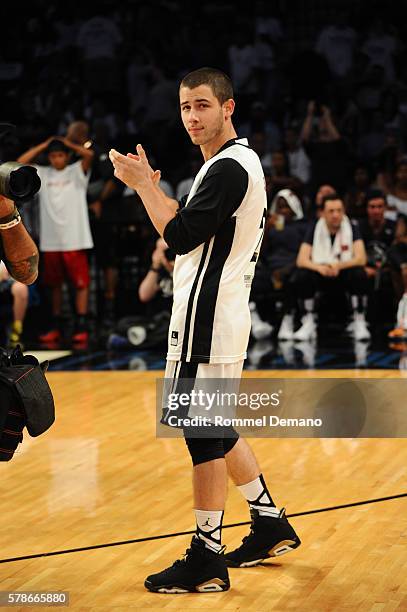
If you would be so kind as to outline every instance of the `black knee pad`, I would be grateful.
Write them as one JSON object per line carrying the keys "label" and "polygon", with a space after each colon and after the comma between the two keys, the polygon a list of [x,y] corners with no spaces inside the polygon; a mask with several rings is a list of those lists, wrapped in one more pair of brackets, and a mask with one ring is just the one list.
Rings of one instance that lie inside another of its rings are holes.
{"label": "black knee pad", "polygon": [[193,465],[197,465],[220,458],[224,458],[225,453],[224,448],[224,438],[194,438],[184,437],[191,456]]}

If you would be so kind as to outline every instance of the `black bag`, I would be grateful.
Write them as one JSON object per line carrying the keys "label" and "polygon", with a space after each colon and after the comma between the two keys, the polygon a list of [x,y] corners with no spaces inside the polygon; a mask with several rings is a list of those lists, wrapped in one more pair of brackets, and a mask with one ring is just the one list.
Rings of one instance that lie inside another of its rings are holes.
{"label": "black bag", "polygon": [[10,353],[0,348],[0,461],[7,461],[11,459],[18,445],[23,439],[23,428],[27,427],[28,432],[31,436],[35,437],[45,432],[53,423],[55,419],[55,411],[52,393],[44,374],[48,366],[48,361],[40,365],[37,359],[31,355],[24,356],[19,346]]}

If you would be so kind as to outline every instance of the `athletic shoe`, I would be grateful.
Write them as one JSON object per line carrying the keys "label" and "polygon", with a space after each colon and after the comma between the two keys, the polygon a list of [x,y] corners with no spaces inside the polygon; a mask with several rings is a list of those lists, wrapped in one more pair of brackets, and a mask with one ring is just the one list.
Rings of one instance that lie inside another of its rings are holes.
{"label": "athletic shoe", "polygon": [[250,534],[244,538],[240,547],[224,556],[228,567],[249,567],[257,565],[266,559],[282,555],[291,551],[299,546],[301,542],[294,530],[285,517],[285,509],[280,510],[280,516],[277,518],[266,516],[261,516],[257,510],[251,508],[252,521]]}
{"label": "athletic shoe", "polygon": [[194,592],[202,593],[227,591],[230,587],[228,572],[223,552],[225,547],[219,553],[209,550],[201,540],[195,536],[191,540],[191,545],[182,559],[178,560],[170,567],[159,573],[148,576],[144,584],[147,589],[154,592],[172,594]]}
{"label": "athletic shoe", "polygon": [[262,320],[259,315],[257,311],[256,306],[252,301],[249,306],[250,306],[251,316],[251,332],[253,337],[257,340],[263,339],[269,336],[273,330],[273,326],[267,322]]}
{"label": "athletic shoe", "polygon": [[402,297],[398,305],[397,316],[397,327],[402,329],[407,330],[407,294],[405,293]]}
{"label": "athletic shoe", "polygon": [[289,340],[293,339],[294,329],[294,318],[292,314],[285,314],[282,320],[278,334],[278,340]]}
{"label": "athletic shoe", "polygon": [[39,336],[39,341],[43,343],[55,342],[59,341],[61,336],[61,332],[57,329],[53,329],[46,333]]}
{"label": "athletic shoe", "polygon": [[315,340],[303,341],[294,343],[294,348],[302,353],[303,362],[307,367],[311,368],[315,368],[315,361],[317,349],[316,342]]}
{"label": "athletic shoe", "polygon": [[87,331],[78,331],[73,334],[72,337],[72,343],[77,344],[79,344],[83,345],[88,343],[89,335]]}
{"label": "athletic shoe", "polygon": [[407,339],[407,330],[399,327],[396,327],[396,328],[392,330],[388,333],[388,337],[395,340],[403,340]]}
{"label": "athletic shoe", "polygon": [[363,313],[356,313],[354,323],[354,330],[353,334],[356,341],[369,340],[371,336],[366,324],[365,317]]}
{"label": "athletic shoe", "polygon": [[302,325],[293,335],[293,340],[303,341],[307,341],[316,338],[317,332],[317,328],[314,317],[314,313],[306,313],[302,318]]}

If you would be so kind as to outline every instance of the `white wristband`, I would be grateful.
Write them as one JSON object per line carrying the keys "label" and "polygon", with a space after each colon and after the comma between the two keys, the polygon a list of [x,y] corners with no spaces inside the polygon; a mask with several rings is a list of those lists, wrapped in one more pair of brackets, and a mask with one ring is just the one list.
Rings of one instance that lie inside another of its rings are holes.
{"label": "white wristband", "polygon": [[17,225],[21,222],[21,216],[19,216],[8,223],[0,224],[0,230],[6,230],[16,226]]}

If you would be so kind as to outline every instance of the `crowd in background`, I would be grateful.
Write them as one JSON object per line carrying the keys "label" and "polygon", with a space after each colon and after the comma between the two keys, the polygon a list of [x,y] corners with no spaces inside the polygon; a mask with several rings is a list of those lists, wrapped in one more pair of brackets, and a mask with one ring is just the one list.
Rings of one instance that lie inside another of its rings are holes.
{"label": "crowd in background", "polygon": [[[407,52],[402,2],[300,2],[257,2],[238,11],[232,2],[210,2],[186,7],[182,2],[99,2],[98,9],[36,0],[29,5],[22,21],[14,7],[9,7],[8,26],[2,37],[0,80],[3,92],[3,119],[17,124],[17,131],[2,142],[2,158],[17,159],[22,152],[54,136],[67,137],[78,145],[92,148],[94,155],[87,197],[94,247],[90,257],[99,299],[90,301],[94,316],[112,321],[119,316],[142,311],[138,288],[157,258],[156,236],[135,193],[119,184],[114,178],[107,154],[111,146],[123,152],[134,151],[137,142],[142,142],[154,166],[162,170],[162,186],[168,195],[179,198],[187,193],[201,161],[199,150],[192,148],[180,122],[177,97],[179,80],[190,70],[205,65],[221,68],[232,77],[237,103],[235,123],[239,137],[247,137],[261,159],[266,178],[270,217],[255,287],[261,319],[274,322],[270,308],[285,280],[270,267],[273,246],[294,219],[303,229],[290,233],[291,264],[295,263],[307,231],[305,221],[319,218],[325,197],[336,193],[348,218],[359,223],[357,240],[363,240],[368,260],[362,265],[369,285],[362,297],[386,287],[392,317],[404,289],[400,257],[388,257],[387,250],[403,242],[403,214],[407,214]],[[39,239],[38,201],[24,205],[24,219],[34,237]],[[281,200],[282,189],[298,199],[288,223]],[[389,270],[390,280],[382,280],[381,268]],[[39,286],[37,299],[47,300]],[[48,164],[45,153],[36,163]]]}

